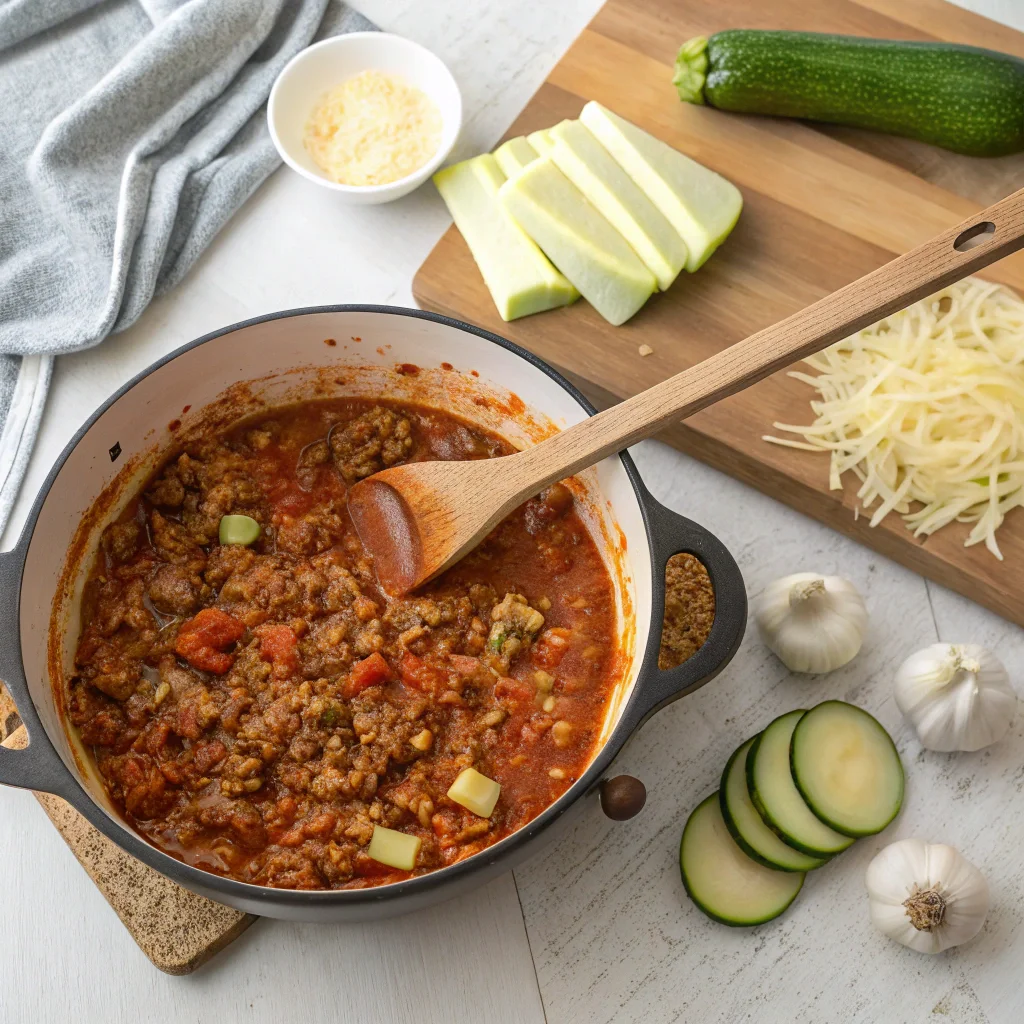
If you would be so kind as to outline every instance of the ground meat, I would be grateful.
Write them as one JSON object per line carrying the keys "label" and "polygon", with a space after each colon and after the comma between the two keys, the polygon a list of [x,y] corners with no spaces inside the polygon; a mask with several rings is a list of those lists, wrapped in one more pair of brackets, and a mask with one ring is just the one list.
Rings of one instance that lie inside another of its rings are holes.
{"label": "ground meat", "polygon": [[183,566],[170,564],[159,567],[153,576],[148,587],[148,595],[154,606],[160,611],[175,615],[186,615],[195,610],[198,602],[198,590],[196,577]]}
{"label": "ground meat", "polygon": [[109,559],[115,563],[123,563],[133,556],[137,550],[141,531],[138,523],[133,520],[114,523],[105,529],[102,538],[102,545]]}
{"label": "ground meat", "polygon": [[[401,460],[487,457],[512,451],[503,441],[435,410],[340,401],[314,402],[223,433],[193,436],[103,536],[102,552],[82,594],[82,630],[67,691],[68,714],[92,753],[111,798],[136,830],[175,857],[245,882],[305,889],[367,887],[406,876],[366,854],[377,825],[415,835],[421,843],[415,874],[470,856],[513,832],[573,784],[588,761],[617,671],[612,583],[564,485],[554,485],[503,522],[480,548],[417,594],[396,598],[383,594],[346,511],[347,485]],[[491,817],[481,819],[446,796],[454,779],[469,766],[500,783],[501,797]],[[219,545],[220,518],[228,514],[250,515],[262,528],[252,545]]]}
{"label": "ground meat", "polygon": [[161,508],[172,509],[179,509],[185,498],[185,487],[172,467],[156,480],[152,487],[146,492],[146,496],[150,503]]}
{"label": "ground meat", "polygon": [[340,513],[329,509],[323,509],[300,516],[282,515],[277,530],[277,546],[278,550],[301,555],[312,555],[325,551],[333,546],[335,539],[344,530],[344,521]]}
{"label": "ground meat", "polygon": [[179,522],[167,518],[154,508],[150,516],[150,528],[154,549],[161,560],[186,567],[192,572],[201,571],[206,561],[206,555],[202,548]]}
{"label": "ground meat", "polygon": [[219,588],[232,576],[246,572],[252,565],[257,556],[250,548],[239,545],[215,546],[210,553],[206,567],[203,573],[203,579],[210,587]]}
{"label": "ground meat", "polygon": [[151,757],[132,754],[108,760],[104,765],[106,778],[112,778],[120,789],[126,810],[136,818],[142,820],[156,818],[174,799],[173,793],[169,792],[166,778]]}
{"label": "ground meat", "polygon": [[305,447],[300,453],[296,468],[296,478],[300,486],[305,490],[309,490],[318,478],[320,467],[325,466],[331,462],[331,452],[326,439],[321,439]]}
{"label": "ground meat", "polygon": [[182,738],[194,741],[200,739],[204,732],[215,723],[219,716],[219,711],[212,693],[200,684],[190,688],[177,700],[172,727],[175,733]]}
{"label": "ground meat", "polygon": [[405,460],[411,451],[413,442],[410,420],[387,408],[376,406],[342,427],[336,427],[331,431],[329,439],[331,455],[335,465],[347,484],[351,483]]}
{"label": "ground meat", "polygon": [[[125,701],[134,693],[141,677],[141,664],[137,662],[129,663],[112,664],[106,671],[101,670],[90,676],[89,683],[99,691],[119,701]],[[100,662],[100,666],[104,666],[104,662]]]}
{"label": "ground meat", "polygon": [[175,468],[176,474],[187,487],[182,504],[181,522],[192,539],[200,545],[209,545],[217,539],[220,521],[224,515],[237,514],[247,515],[263,525],[267,517],[264,492],[252,478],[249,465],[242,454],[230,449],[209,446],[196,457],[187,453],[181,456]]}
{"label": "ground meat", "polygon": [[203,800],[203,806],[197,813],[197,820],[208,829],[225,832],[242,846],[252,849],[258,849],[267,839],[262,817],[256,807],[246,799],[213,799]]}
{"label": "ground meat", "polygon": [[170,694],[175,698],[179,699],[189,690],[201,682],[198,676],[180,664],[173,655],[166,655],[159,660],[158,669],[160,683],[168,685]]}

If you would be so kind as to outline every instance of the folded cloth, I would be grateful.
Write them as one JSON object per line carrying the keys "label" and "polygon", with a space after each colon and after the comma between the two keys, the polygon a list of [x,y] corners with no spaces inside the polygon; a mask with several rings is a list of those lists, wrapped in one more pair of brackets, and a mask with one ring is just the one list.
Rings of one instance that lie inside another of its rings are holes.
{"label": "folded cloth", "polygon": [[0,4],[0,302],[0,531],[6,524],[35,439],[56,354],[88,348],[136,321],[152,297],[178,282],[224,223],[279,163],[262,110],[275,77],[289,59],[316,38],[375,26],[337,0],[6,0]]}

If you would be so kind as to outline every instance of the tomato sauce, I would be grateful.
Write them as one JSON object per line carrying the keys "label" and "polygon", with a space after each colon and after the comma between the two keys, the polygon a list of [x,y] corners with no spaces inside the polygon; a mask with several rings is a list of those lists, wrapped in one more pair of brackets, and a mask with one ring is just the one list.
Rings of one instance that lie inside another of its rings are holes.
{"label": "tomato sauce", "polygon": [[[410,404],[340,400],[284,408],[221,433],[193,438],[167,462],[105,534],[83,598],[83,626],[68,687],[68,710],[113,799],[131,826],[170,855],[206,870],[256,884],[303,889],[350,888],[381,884],[448,865],[490,846],[532,819],[578,779],[592,757],[611,692],[620,675],[613,582],[567,486],[555,485],[508,516],[472,554],[417,592],[395,597],[384,592],[349,515],[346,498],[353,485],[386,467],[414,460],[497,457],[513,450],[502,439],[452,415]],[[470,766],[502,787],[491,816],[483,818],[446,796],[454,780]],[[401,831],[421,841],[410,873],[376,862],[366,852],[376,827]],[[252,545],[219,543],[219,523],[224,515],[249,516],[260,528]]]}

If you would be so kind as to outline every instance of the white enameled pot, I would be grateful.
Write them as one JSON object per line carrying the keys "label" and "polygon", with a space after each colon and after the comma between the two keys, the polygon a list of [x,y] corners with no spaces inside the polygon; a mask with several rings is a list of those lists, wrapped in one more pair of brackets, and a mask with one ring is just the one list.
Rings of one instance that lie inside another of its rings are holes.
{"label": "white enameled pot", "polygon": [[[61,795],[116,844],[187,888],[247,912],[290,919],[371,919],[430,905],[479,884],[520,861],[551,836],[549,827],[599,784],[609,764],[633,731],[658,708],[706,683],[730,660],[744,632],[747,599],[738,569],[724,546],[704,529],[661,507],[646,491],[627,455],[611,458],[581,476],[584,513],[615,582],[616,610],[624,668],[622,681],[609,706],[600,743],[586,772],[561,798],[516,833],[463,862],[403,882],[361,890],[304,892],[249,885],[190,867],[151,846],[119,818],[62,714],[64,686],[79,633],[78,604],[102,528],[116,516],[170,445],[196,428],[313,397],[381,397],[410,400],[450,410],[525,446],[594,412],[584,398],[549,366],[511,343],[471,326],[433,314],[391,307],[335,306],[276,313],[218,331],[181,348],[129,382],[94,414],[62,453],[38,495],[16,548],[0,556],[0,675],[9,685],[31,739],[23,752],[0,748],[0,782]],[[680,550],[694,553],[706,566],[715,589],[716,617],[709,640],[692,658],[670,672],[657,669],[665,562]]]}

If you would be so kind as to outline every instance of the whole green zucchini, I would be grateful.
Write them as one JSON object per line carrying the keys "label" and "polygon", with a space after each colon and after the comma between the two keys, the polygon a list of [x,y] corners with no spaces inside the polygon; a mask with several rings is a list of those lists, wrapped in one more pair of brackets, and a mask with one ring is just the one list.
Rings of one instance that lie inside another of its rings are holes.
{"label": "whole green zucchini", "polygon": [[673,80],[682,100],[730,111],[790,117],[841,124],[915,138],[956,152],[977,156],[997,156],[1024,151],[1024,60],[999,52],[957,44],[878,40],[869,38],[801,32],[736,29],[692,39],[680,48]]}

